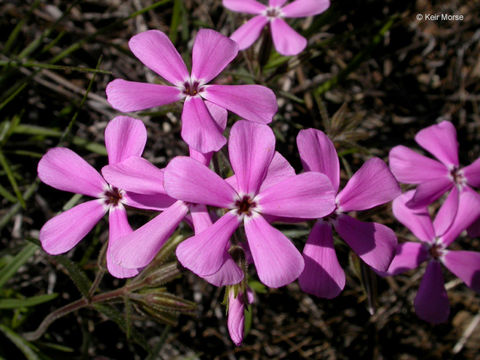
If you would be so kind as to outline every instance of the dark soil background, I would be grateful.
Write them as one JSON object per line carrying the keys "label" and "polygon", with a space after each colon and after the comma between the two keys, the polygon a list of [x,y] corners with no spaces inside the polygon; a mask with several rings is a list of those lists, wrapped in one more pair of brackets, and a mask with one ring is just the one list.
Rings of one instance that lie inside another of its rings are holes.
{"label": "dark soil background", "polygon": [[[423,270],[387,279],[372,276],[377,288],[373,316],[368,311],[367,296],[348,248],[339,241],[336,250],[348,276],[344,293],[332,300],[318,299],[301,292],[297,283],[256,294],[250,329],[241,347],[235,347],[228,336],[222,291],[189,273],[166,285],[170,292],[198,303],[194,316],[181,315],[173,327],[134,312],[131,322],[145,343],[127,334],[106,315],[92,308],[84,308],[55,321],[41,339],[28,344],[21,334],[34,330],[51,311],[82,297],[64,265],[38,248],[0,290],[0,299],[18,299],[55,292],[59,297],[35,306],[0,310],[0,359],[27,359],[25,345],[41,359],[480,359],[480,296],[445,271],[451,313],[448,322],[435,327],[415,317],[413,301]],[[400,143],[418,150],[413,138],[417,131],[442,119],[451,120],[458,130],[461,163],[468,164],[480,156],[480,3],[476,1],[454,1],[332,0],[331,8],[322,15],[290,22],[310,40],[306,51],[297,57],[285,58],[273,54],[268,60],[268,39],[241,54],[216,81],[224,83],[262,83],[276,92],[280,109],[271,125],[277,136],[277,148],[300,173],[301,166],[295,142],[299,129],[313,127],[326,131],[335,142],[342,161],[342,180],[346,180],[368,158],[375,155],[387,160],[389,150]],[[127,43],[132,35],[151,28],[167,32],[188,63],[194,37],[199,28],[213,28],[228,36],[248,17],[224,9],[220,0],[168,0],[136,17],[131,15],[155,3],[151,0],[53,1],[0,1],[0,152],[6,158],[20,193],[24,195],[25,208],[16,200],[15,189],[4,165],[0,171],[0,185],[14,196],[0,196],[0,279],[13,265],[12,259],[29,243],[37,243],[39,228],[63,207],[72,196],[35,181],[37,161],[51,146],[69,146],[98,169],[107,163],[103,147],[103,132],[108,121],[119,114],[106,103],[105,86],[115,78],[153,82],[159,80],[129,52]],[[187,148],[180,140],[180,103],[135,114],[145,122],[149,136],[144,157],[163,168],[173,156],[186,154]],[[75,249],[63,256],[77,264],[92,281],[98,268],[96,258],[107,237],[107,222],[101,222]],[[400,242],[413,236],[395,221],[388,205],[360,215],[362,220],[379,221],[395,229]],[[302,250],[309,226],[280,225]],[[462,21],[440,21],[417,20],[417,14],[463,14]],[[462,236],[453,247],[480,251],[480,240]],[[107,275],[101,280],[100,291],[112,290],[124,283]],[[139,226],[148,219],[149,214],[132,214],[132,225]],[[249,67],[259,59],[265,70],[251,74]],[[79,71],[76,67],[100,69],[105,72]],[[113,305],[122,314],[122,303]]]}

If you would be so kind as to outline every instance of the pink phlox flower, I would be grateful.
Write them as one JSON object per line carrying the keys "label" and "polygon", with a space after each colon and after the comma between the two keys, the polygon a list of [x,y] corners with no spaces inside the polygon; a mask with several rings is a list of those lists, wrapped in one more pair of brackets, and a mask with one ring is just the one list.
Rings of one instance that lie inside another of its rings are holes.
{"label": "pink phlox flower", "polygon": [[244,337],[245,315],[245,306],[254,303],[254,296],[253,291],[247,287],[246,294],[238,291],[236,295],[234,287],[229,287],[227,291],[228,291],[228,318],[227,323],[229,334],[232,340],[236,346],[240,346],[242,342]]}
{"label": "pink phlox flower", "polygon": [[[427,267],[414,302],[415,310],[420,318],[434,324],[445,322],[449,315],[449,303],[445,287],[441,268],[441,264],[445,265],[452,273],[465,282],[467,286],[480,293],[480,252],[455,250],[446,249],[480,214],[480,196],[466,186],[459,194],[460,200],[457,213],[451,221],[452,212],[442,209],[446,203],[439,210],[433,223],[426,206],[414,208],[408,207],[408,203],[414,196],[414,191],[408,191],[393,201],[393,215],[418,238],[421,242],[407,242],[398,244],[395,256],[388,270],[386,275],[395,275],[419,267],[421,263],[428,261]],[[441,224],[446,221],[452,224],[445,233]]]}
{"label": "pink phlox flower", "polygon": [[190,75],[184,62],[167,35],[160,31],[150,30],[133,36],[129,42],[130,49],[143,64],[154,71],[172,85],[168,86],[164,85],[133,82],[117,79],[109,83],[106,90],[108,102],[116,109],[123,112],[137,111],[184,100],[181,136],[189,146],[202,153],[217,151],[227,142],[222,133],[226,126],[228,109],[245,119],[262,123],[270,123],[277,110],[276,97],[270,89],[259,85],[208,85],[238,54],[238,45],[232,40],[213,30],[201,29],[196,36],[192,53],[192,70]]}
{"label": "pink phlox flower", "polygon": [[[422,207],[432,203],[450,190],[450,192],[446,200],[448,204],[446,208],[453,213],[449,218],[453,220],[459,203],[459,193],[466,187],[480,187],[480,158],[468,166],[462,168],[459,163],[457,135],[455,128],[451,122],[443,121],[423,129],[416,134],[415,141],[423,148],[433,155],[437,160],[422,155],[404,146],[396,146],[390,152],[389,157],[390,169],[400,183],[417,185],[414,195],[408,204],[412,207]],[[480,221],[468,232],[472,235],[480,235]],[[446,231],[450,223],[446,222],[438,226],[443,226],[442,231]]]}
{"label": "pink phlox flower", "polygon": [[313,129],[301,130],[296,140],[302,162],[307,173],[316,172],[325,174],[330,180],[336,192],[336,208],[326,216],[321,217],[314,226],[309,236],[303,252],[305,263],[305,268],[299,279],[300,287],[306,292],[324,298],[334,298],[343,290],[345,283],[345,274],[339,263],[335,252],[332,233],[332,226],[339,235],[365,263],[375,270],[385,271],[392,260],[397,242],[394,232],[386,226],[375,222],[371,223],[362,222],[346,214],[347,212],[366,210],[391,201],[401,193],[399,185],[385,163],[379,158],[369,159],[352,177],[339,193],[340,175],[339,159],[333,143],[322,131]]}
{"label": "pink phlox flower", "polygon": [[[124,205],[143,209],[158,210],[162,209],[172,201],[168,196],[148,197],[113,186],[109,183],[89,164],[73,151],[67,148],[52,148],[43,156],[38,165],[38,176],[45,183],[57,189],[93,197],[96,199],[79,204],[47,221],[41,229],[39,236],[42,246],[47,253],[54,255],[69,251],[81,240],[85,237],[99,220],[108,212],[109,216],[109,238],[106,256],[108,270],[112,275],[120,278],[133,276],[138,273],[138,269],[127,269],[117,265],[112,259],[112,255],[114,248],[120,245],[122,237],[132,231],[128,222]],[[105,131],[105,140],[108,156],[109,164],[114,164],[133,156],[140,156],[143,152],[147,136],[145,127],[140,120],[124,116],[119,116],[110,121]]]}
{"label": "pink phlox flower", "polygon": [[[197,232],[212,223],[207,208],[203,205],[195,205],[171,198],[166,192],[164,186],[164,169],[160,169],[145,159],[138,156],[132,156],[123,161],[106,166],[101,170],[104,178],[112,184],[123,189],[137,193],[146,198],[155,198],[162,197],[169,200],[163,212],[158,215],[136,230],[123,236],[121,245],[116,247],[112,253],[112,258],[114,262],[125,268],[130,269],[144,268],[152,261],[162,247],[182,221],[186,220]],[[190,157],[201,164],[208,165],[213,153],[201,154],[190,147]],[[186,218],[190,210],[190,216]]]}
{"label": "pink phlox flower", "polygon": [[312,16],[324,12],[330,5],[330,0],[297,0],[285,5],[287,0],[269,0],[269,6],[265,5],[253,0],[223,0],[223,5],[227,8],[233,11],[247,13],[256,15],[233,33],[230,38],[237,42],[241,51],[251,46],[258,38],[266,25],[270,24],[271,33],[274,45],[278,53],[287,56],[296,55],[303,51],[307,44],[307,40],[290,27],[283,18],[296,18]]}
{"label": "pink phlox flower", "polygon": [[295,280],[303,270],[304,263],[300,253],[286,236],[268,223],[262,215],[268,215],[309,219],[325,216],[335,208],[333,187],[325,175],[316,173],[295,175],[287,161],[279,155],[275,157],[275,137],[272,130],[266,125],[244,121],[239,121],[232,127],[228,146],[230,161],[236,177],[225,180],[204,165],[190,158],[184,157],[174,158],[166,167],[164,181],[165,190],[171,197],[191,203],[200,204],[226,209],[226,213],[220,219],[200,233],[182,242],[176,249],[177,258],[182,265],[201,277],[215,275],[230,257],[229,253],[230,237],[243,222],[249,248],[260,280],[266,285],[274,288],[283,286]]}

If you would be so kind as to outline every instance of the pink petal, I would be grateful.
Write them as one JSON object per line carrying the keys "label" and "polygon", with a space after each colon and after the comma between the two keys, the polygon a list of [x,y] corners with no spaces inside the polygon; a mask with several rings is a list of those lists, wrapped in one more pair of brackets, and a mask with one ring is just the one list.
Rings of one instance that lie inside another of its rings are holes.
{"label": "pink petal", "polygon": [[432,222],[427,207],[411,208],[406,205],[410,200],[414,194],[414,189],[403,194],[395,199],[392,204],[392,210],[396,219],[405,226],[420,240],[424,242],[431,243],[435,240],[435,234]]}
{"label": "pink petal", "polygon": [[467,228],[467,232],[470,237],[480,237],[480,218]]}
{"label": "pink petal", "polygon": [[384,204],[392,200],[401,194],[400,188],[392,173],[390,171],[384,161],[378,158],[371,158],[363,164],[363,165],[352,177],[337,197],[337,201],[342,211],[356,211],[369,209],[379,205]]}
{"label": "pink petal", "polygon": [[290,27],[283,19],[279,18],[274,18],[270,23],[273,42],[277,52],[285,56],[297,55],[304,50],[307,45],[307,40]]}
{"label": "pink petal", "polygon": [[272,7],[279,7],[283,6],[286,2],[288,0],[269,0],[269,6]]}
{"label": "pink petal", "polygon": [[235,262],[231,257],[227,258],[224,263],[219,270],[219,271],[212,275],[202,276],[206,281],[215,286],[220,287],[224,286],[237,284],[241,282],[244,278],[244,274],[242,270]]}
{"label": "pink petal", "polygon": [[230,212],[222,216],[219,220],[202,232],[194,236],[187,239],[178,245],[176,252],[177,259],[182,265],[190,270],[197,275],[202,277],[212,275],[218,272],[222,266],[230,257],[228,253],[229,240],[235,230],[239,227],[240,218]]}
{"label": "pink petal", "polygon": [[248,242],[251,251],[258,276],[262,283],[271,288],[277,288],[288,284],[294,281],[302,273],[304,266],[303,257],[288,238],[282,233],[273,227],[261,216],[254,216],[245,219],[245,229]]}
{"label": "pink petal", "polygon": [[339,161],[337,153],[333,143],[322,131],[314,129],[307,129],[300,131],[297,137],[297,145],[305,172],[306,171],[313,171],[325,174],[330,180],[335,191],[338,191],[340,178],[340,172]]}
{"label": "pink petal", "polygon": [[478,159],[468,166],[464,167],[462,171],[469,185],[475,187],[480,187],[480,158]]}
{"label": "pink petal", "polygon": [[147,138],[147,131],[142,121],[126,116],[118,116],[109,122],[105,130],[105,143],[107,150],[109,160],[109,164],[114,164],[126,159],[131,156],[141,156],[145,146]]}
{"label": "pink petal", "polygon": [[458,145],[455,127],[448,121],[442,121],[441,123],[430,126],[418,132],[415,139],[418,144],[428,151],[444,164],[447,166],[459,166],[458,153]]}
{"label": "pink petal", "polygon": [[223,107],[232,112],[247,120],[263,123],[270,123],[278,108],[275,95],[272,90],[266,87],[258,85],[208,85],[201,96],[219,106]]}
{"label": "pink petal", "polygon": [[426,182],[418,185],[416,189],[415,193],[412,199],[408,202],[407,206],[416,208],[426,206],[432,203],[439,198],[446,192],[451,189],[454,185],[451,180],[445,177],[442,177],[437,179]]}
{"label": "pink petal", "polygon": [[447,198],[439,209],[433,223],[436,235],[439,236],[443,235],[448,229],[454,220],[458,209],[460,192],[456,186],[453,186],[452,189]]}
{"label": "pink petal", "polygon": [[305,17],[310,16],[317,15],[323,12],[329,8],[330,4],[330,0],[297,0],[283,7],[282,11],[286,17]]}
{"label": "pink petal", "polygon": [[258,196],[260,211],[265,214],[283,217],[288,217],[312,219],[320,218],[330,214],[335,208],[334,191],[328,178],[323,174],[312,172],[308,172],[288,178],[262,191]]}
{"label": "pink petal", "polygon": [[164,170],[158,168],[145,159],[140,157],[131,157],[121,162],[106,166],[102,168],[102,173],[105,179],[111,184],[123,190],[140,194],[166,194],[163,186]]}
{"label": "pink petal", "polygon": [[476,292],[480,292],[480,253],[472,251],[448,251],[444,256],[442,260],[443,264],[454,274],[461,279],[471,288]]}
{"label": "pink petal", "polygon": [[396,146],[390,151],[389,158],[390,169],[399,182],[410,184],[418,184],[437,179],[441,177],[448,177],[448,169],[443,164],[439,162],[419,154],[416,152],[404,146]]}
{"label": "pink petal", "polygon": [[202,232],[213,224],[210,215],[206,206],[204,205],[200,205],[192,204],[190,207],[190,212],[195,233],[198,234]]}
{"label": "pink petal", "polygon": [[192,58],[192,78],[199,80],[203,83],[208,83],[213,79],[237,56],[238,50],[238,46],[235,41],[232,40],[218,32],[210,29],[200,29],[197,33],[193,47]]}
{"label": "pink petal", "polygon": [[296,175],[294,169],[286,159],[279,153],[275,152],[273,159],[270,164],[267,171],[265,178],[262,183],[260,188],[260,192],[276,184],[285,179]]}
{"label": "pink petal", "polygon": [[319,221],[313,227],[303,251],[305,266],[303,273],[299,276],[299,284],[302,290],[317,297],[330,299],[338,296],[345,286],[345,274],[338,261],[334,247],[331,225],[323,221]]}
{"label": "pink petal", "polygon": [[419,267],[421,263],[427,260],[429,256],[426,246],[420,243],[412,242],[407,242],[398,244],[396,250],[395,255],[387,271],[388,275],[397,275],[409,270]]}
{"label": "pink petal", "polygon": [[182,115],[182,126],[181,135],[184,141],[191,147],[200,152],[205,153],[217,151],[224,146],[226,142],[226,138],[222,135],[223,129],[219,127],[212,117],[201,97],[189,97],[185,99]]}
{"label": "pink petal", "polygon": [[136,269],[145,267],[154,259],[158,252],[188,212],[188,205],[178,200],[176,203],[138,229],[119,240],[122,246],[115,246],[112,250],[112,260],[116,263],[123,267],[131,269]]}
{"label": "pink petal", "polygon": [[[457,237],[480,217],[480,195],[467,186],[460,192],[459,204],[455,219],[452,224],[448,229],[441,237],[441,241],[447,246],[453,242]],[[437,234],[437,236],[441,234]]]}
{"label": "pink petal", "polygon": [[248,304],[253,303],[253,294],[251,290],[247,288],[247,302],[244,298],[244,293],[239,292],[235,298],[235,291],[231,288],[228,295],[229,296],[228,303],[228,318],[227,323],[229,334],[232,340],[236,346],[240,346],[243,340],[244,332],[244,311],[246,301]]}
{"label": "pink petal", "polygon": [[86,236],[95,225],[104,215],[106,211],[104,207],[99,200],[91,200],[76,206],[54,217],[45,223],[41,229],[39,236],[43,249],[49,254],[54,255],[64,253],[70,250]]}
{"label": "pink petal", "polygon": [[428,265],[419,287],[419,289],[414,302],[416,312],[419,318],[433,324],[439,324],[447,321],[450,310],[448,298],[444,285],[444,281],[440,264],[436,261],[431,261]]}
{"label": "pink petal", "polygon": [[386,271],[388,268],[393,258],[397,244],[397,239],[394,232],[388,227],[378,223],[373,223],[362,222],[347,215],[339,215],[335,224],[335,228],[340,236],[364,262],[375,270],[380,271]]}
{"label": "pink petal", "polygon": [[180,85],[189,78],[189,74],[185,64],[180,55],[166,34],[157,30],[150,30],[138,34],[132,37],[129,42],[130,49],[139,60],[146,66],[174,85]]}
{"label": "pink petal", "polygon": [[228,111],[224,108],[217,105],[213,103],[208,101],[204,101],[205,104],[211,116],[217,124],[219,128],[223,131],[226,127],[228,118]]}
{"label": "pink petal", "polygon": [[241,120],[235,123],[231,129],[228,147],[229,151],[230,162],[235,175],[239,192],[250,194],[257,194],[260,187],[266,175],[268,167],[272,161],[275,151],[275,137],[273,131],[266,125]]}
{"label": "pink petal", "polygon": [[89,164],[73,151],[67,148],[62,148],[58,147],[49,150],[41,159],[38,165],[38,175],[41,181],[57,189],[70,192],[96,197],[100,196],[107,185],[101,175]]}
{"label": "pink petal", "polygon": [[148,210],[162,211],[174,204],[176,200],[172,198],[166,194],[140,194],[132,192],[126,192],[124,196],[125,204],[131,207]]}
{"label": "pink petal", "polygon": [[124,79],[116,79],[109,83],[106,88],[107,100],[112,107],[117,110],[123,112],[129,112],[142,110],[156,107],[172,103],[178,101],[182,98],[182,93],[177,87],[154,84],[144,83],[122,80]]}
{"label": "pink petal", "polygon": [[230,10],[237,12],[240,12],[253,14],[257,14],[261,12],[266,9],[266,6],[256,1],[252,0],[223,0],[223,6]]}
{"label": "pink petal", "polygon": [[191,158],[199,162],[208,167],[210,165],[211,159],[214,153],[215,152],[204,153],[206,154],[197,151],[194,149],[190,147],[189,148],[189,153]]}
{"label": "pink petal", "polygon": [[228,208],[232,205],[237,194],[233,188],[224,180],[214,172],[204,165],[195,160],[188,157],[175,157],[168,165],[165,170],[164,185],[167,192],[171,197],[183,200],[192,203],[209,205],[224,208]]}
{"label": "pink petal", "polygon": [[127,269],[115,263],[112,257],[112,251],[115,247],[122,246],[125,239],[124,236],[133,232],[128,222],[126,211],[121,208],[111,208],[109,215],[109,238],[106,256],[107,267],[110,274],[115,277],[120,278],[129,278],[139,274],[139,269]]}
{"label": "pink petal", "polygon": [[238,44],[240,50],[244,50],[251,46],[259,37],[263,29],[268,23],[268,19],[263,15],[257,15],[239,27],[230,37],[233,40]]}

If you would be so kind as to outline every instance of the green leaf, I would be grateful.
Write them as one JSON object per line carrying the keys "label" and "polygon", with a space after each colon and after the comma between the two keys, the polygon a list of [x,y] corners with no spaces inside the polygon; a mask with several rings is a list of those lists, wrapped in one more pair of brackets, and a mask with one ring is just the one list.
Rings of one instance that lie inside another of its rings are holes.
{"label": "green leaf", "polygon": [[0,151],[0,164],[3,168],[6,173],[12,187],[15,193],[20,204],[23,208],[26,208],[25,200],[24,200],[21,192],[19,188],[14,175],[11,168],[1,150]]}
{"label": "green leaf", "polygon": [[18,308],[34,306],[43,303],[47,302],[57,297],[58,296],[57,293],[41,295],[23,299],[0,299],[0,309],[14,309]]}
{"label": "green leaf", "polygon": [[73,262],[65,256],[60,255],[55,257],[55,260],[60,264],[65,267],[71,279],[80,292],[84,296],[88,296],[89,290],[91,286],[91,282],[85,273],[77,264]]}
{"label": "green leaf", "polygon": [[0,331],[2,331],[6,337],[12,341],[25,356],[29,360],[40,360],[40,357],[36,354],[35,350],[38,350],[31,344],[25,340],[20,336],[9,328],[1,324],[0,325]]}
{"label": "green leaf", "polygon": [[249,281],[248,286],[257,293],[267,293],[267,288],[263,284],[258,281],[254,280],[250,280],[252,281]]}
{"label": "green leaf", "polygon": [[3,270],[2,268],[2,273],[0,273],[0,288],[2,288],[5,283],[14,275],[21,266],[27,262],[38,248],[35,244],[28,243],[9,263]]}

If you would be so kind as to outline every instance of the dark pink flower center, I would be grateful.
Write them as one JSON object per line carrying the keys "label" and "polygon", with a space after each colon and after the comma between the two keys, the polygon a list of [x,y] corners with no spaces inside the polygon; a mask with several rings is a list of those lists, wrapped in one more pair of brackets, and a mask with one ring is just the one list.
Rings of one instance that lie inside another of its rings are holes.
{"label": "dark pink flower center", "polygon": [[276,18],[281,16],[281,12],[280,8],[268,8],[266,11],[265,15],[270,18]]}
{"label": "dark pink flower center", "polygon": [[123,198],[122,192],[117,188],[116,187],[112,187],[107,190],[105,190],[103,195],[104,197],[104,201],[105,205],[114,207],[119,205],[120,204]]}
{"label": "dark pink flower center", "polygon": [[252,211],[257,205],[255,201],[248,195],[244,195],[241,199],[236,200],[234,205],[238,216],[243,215],[250,216],[252,215]]}
{"label": "dark pink flower center", "polygon": [[443,247],[437,244],[433,244],[429,249],[429,253],[430,255],[433,259],[439,259],[443,254]]}
{"label": "dark pink flower center", "polygon": [[198,81],[187,81],[182,85],[184,86],[183,93],[184,94],[188,96],[195,96],[197,95],[204,90],[203,88]]}
{"label": "dark pink flower center", "polygon": [[462,187],[466,184],[466,179],[463,174],[463,171],[457,167],[453,167],[450,171],[450,175],[453,181],[457,186]]}

